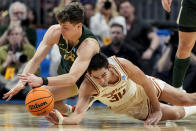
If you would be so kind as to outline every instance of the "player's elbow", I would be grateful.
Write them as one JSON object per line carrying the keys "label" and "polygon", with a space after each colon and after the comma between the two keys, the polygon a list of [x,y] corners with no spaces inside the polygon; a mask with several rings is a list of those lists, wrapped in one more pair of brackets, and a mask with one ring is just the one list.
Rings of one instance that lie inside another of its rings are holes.
{"label": "player's elbow", "polygon": [[70,86],[74,86],[76,84],[77,80],[77,79],[74,75],[70,75],[70,81],[69,79]]}

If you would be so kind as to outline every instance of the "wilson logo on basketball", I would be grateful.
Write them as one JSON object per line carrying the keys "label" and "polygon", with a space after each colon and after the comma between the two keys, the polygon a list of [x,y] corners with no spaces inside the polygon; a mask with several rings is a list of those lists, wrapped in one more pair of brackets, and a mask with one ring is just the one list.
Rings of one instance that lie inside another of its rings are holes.
{"label": "wilson logo on basketball", "polygon": [[29,107],[31,110],[39,108],[49,103],[45,102],[44,102],[40,104],[29,105]]}

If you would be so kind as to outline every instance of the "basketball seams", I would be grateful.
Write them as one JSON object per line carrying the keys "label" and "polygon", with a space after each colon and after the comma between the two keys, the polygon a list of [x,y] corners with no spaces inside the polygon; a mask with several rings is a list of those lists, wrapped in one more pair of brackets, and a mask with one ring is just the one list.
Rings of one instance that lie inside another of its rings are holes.
{"label": "basketball seams", "polygon": [[32,102],[42,99],[51,97],[52,95],[51,94],[50,96],[39,98],[31,101],[24,105],[27,105],[31,103]]}
{"label": "basketball seams", "polygon": [[54,102],[55,100],[52,93],[47,89],[42,87],[39,87],[41,88],[31,90],[27,95],[26,97],[25,104],[25,105],[27,109],[32,115],[39,116],[44,116],[48,114],[54,107]]}
{"label": "basketball seams", "polygon": [[37,112],[42,110],[48,107],[54,100],[54,97],[49,104],[46,104],[48,105],[43,108],[39,110],[35,111],[29,111],[32,112]]}

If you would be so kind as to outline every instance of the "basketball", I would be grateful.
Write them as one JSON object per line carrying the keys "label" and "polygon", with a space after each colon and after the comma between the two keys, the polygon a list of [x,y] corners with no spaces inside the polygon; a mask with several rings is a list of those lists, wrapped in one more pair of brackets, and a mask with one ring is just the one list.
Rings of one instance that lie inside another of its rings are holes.
{"label": "basketball", "polygon": [[54,105],[54,99],[52,94],[49,90],[42,87],[38,87],[40,88],[35,88],[30,91],[27,95],[25,100],[25,104],[26,108],[32,115],[37,116],[45,116],[53,109]]}

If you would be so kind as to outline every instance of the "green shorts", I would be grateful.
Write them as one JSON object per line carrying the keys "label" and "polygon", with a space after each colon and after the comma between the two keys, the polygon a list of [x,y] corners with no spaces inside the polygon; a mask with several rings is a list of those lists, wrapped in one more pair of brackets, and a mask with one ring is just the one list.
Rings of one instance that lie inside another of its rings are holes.
{"label": "green shorts", "polygon": [[181,9],[180,9],[177,21],[179,28],[180,31],[185,32],[196,32],[196,0],[183,0],[182,2]]}

